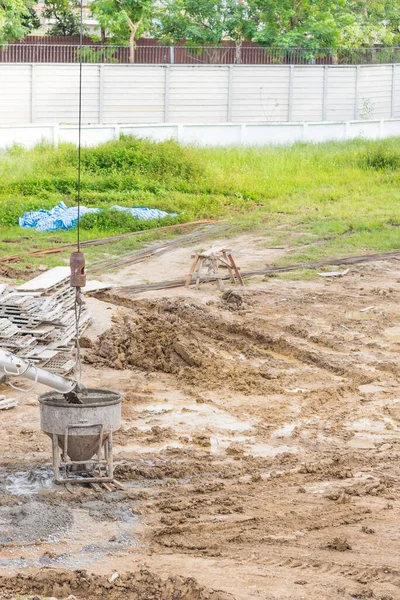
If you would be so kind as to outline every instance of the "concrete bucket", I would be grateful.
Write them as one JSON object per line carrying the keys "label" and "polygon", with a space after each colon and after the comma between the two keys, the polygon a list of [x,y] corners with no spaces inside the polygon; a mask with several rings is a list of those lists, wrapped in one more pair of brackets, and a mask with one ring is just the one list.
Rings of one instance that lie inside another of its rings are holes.
{"label": "concrete bucket", "polygon": [[[65,481],[60,479],[60,466],[66,471],[84,470],[84,465],[96,465],[100,474],[102,465],[108,466],[106,478],[102,481],[112,480],[112,433],[120,428],[121,420],[121,408],[122,396],[117,392],[101,389],[88,389],[86,394],[82,396],[83,404],[71,404],[66,401],[62,393],[49,392],[39,396],[40,408],[41,428],[43,432],[51,438],[53,443],[53,463],[56,482]],[[101,459],[104,450],[104,461]],[[86,476],[85,481],[90,481]],[[96,456],[96,460],[91,459]]]}

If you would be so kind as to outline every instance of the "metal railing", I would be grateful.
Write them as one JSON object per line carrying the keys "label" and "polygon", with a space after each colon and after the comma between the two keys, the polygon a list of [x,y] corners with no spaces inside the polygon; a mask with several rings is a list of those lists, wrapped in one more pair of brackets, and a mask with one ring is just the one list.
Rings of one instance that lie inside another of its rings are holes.
{"label": "metal railing", "polygon": [[[347,49],[343,48],[334,50],[328,49],[311,50],[300,48],[285,49],[244,45],[240,48],[224,45],[216,47],[206,46],[172,46],[138,45],[134,53],[134,64],[209,64],[278,65],[332,65],[377,64],[400,63],[400,47]],[[0,45],[0,63],[78,63],[81,55],[84,63],[118,63],[122,64],[131,62],[129,47],[96,44],[83,46],[81,51],[79,46],[71,44],[34,44],[23,43],[19,44]]]}

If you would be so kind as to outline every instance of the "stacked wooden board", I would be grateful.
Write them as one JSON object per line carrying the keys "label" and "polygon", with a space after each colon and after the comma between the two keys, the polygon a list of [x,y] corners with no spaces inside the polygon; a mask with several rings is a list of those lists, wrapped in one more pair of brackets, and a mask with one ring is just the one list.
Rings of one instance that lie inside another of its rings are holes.
{"label": "stacked wooden board", "polygon": [[[74,352],[74,338],[76,333],[75,316],[75,290],[69,286],[70,267],[56,267],[15,288],[11,288],[4,286],[0,287],[0,347],[30,360],[34,363],[52,372],[63,374],[69,373],[75,367]],[[80,334],[84,331],[90,322],[90,315],[84,304],[80,313],[79,327]]]}

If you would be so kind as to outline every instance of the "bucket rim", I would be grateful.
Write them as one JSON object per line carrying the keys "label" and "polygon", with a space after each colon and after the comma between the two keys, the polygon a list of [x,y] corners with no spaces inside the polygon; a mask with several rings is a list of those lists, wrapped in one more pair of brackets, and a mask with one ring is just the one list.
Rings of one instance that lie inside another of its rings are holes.
{"label": "bucket rim", "polygon": [[43,406],[50,406],[58,408],[81,409],[89,409],[106,407],[116,405],[122,403],[122,394],[118,391],[101,388],[87,388],[87,392],[95,394],[98,393],[104,395],[106,394],[110,396],[103,401],[99,400],[90,403],[76,404],[68,403],[64,398],[63,392],[51,391],[41,394],[38,398],[39,403]]}

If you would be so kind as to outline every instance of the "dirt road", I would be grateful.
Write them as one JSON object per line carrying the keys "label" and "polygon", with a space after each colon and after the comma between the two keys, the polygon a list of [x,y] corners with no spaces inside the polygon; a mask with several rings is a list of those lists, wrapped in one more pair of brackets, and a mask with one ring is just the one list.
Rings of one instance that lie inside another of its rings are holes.
{"label": "dirt road", "polygon": [[[123,427],[115,437],[118,478],[125,483],[126,491],[97,493],[86,488],[54,489],[49,471],[50,441],[39,431],[38,390],[24,395],[6,390],[8,396],[20,398],[20,407],[2,414],[2,439],[0,515],[0,594],[9,599],[17,592],[45,593],[60,598],[141,598],[317,600],[363,598],[400,599],[400,502],[399,498],[400,418],[399,368],[400,330],[399,315],[400,263],[393,261],[355,267],[343,278],[308,281],[271,280],[254,282],[224,298],[210,285],[199,291],[156,292],[136,298],[111,295],[89,302],[96,319],[90,335],[93,346],[86,350],[85,381],[90,385],[119,389],[123,394]],[[87,568],[85,575],[59,572]],[[120,576],[111,584],[106,581],[116,571]]]}

